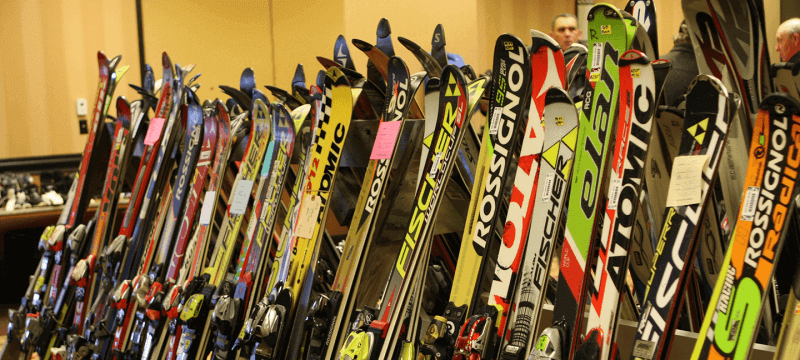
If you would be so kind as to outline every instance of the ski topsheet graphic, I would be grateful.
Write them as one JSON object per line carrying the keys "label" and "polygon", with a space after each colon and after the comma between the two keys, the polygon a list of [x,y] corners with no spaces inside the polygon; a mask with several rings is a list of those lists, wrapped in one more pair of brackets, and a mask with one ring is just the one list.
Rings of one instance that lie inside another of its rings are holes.
{"label": "ski topsheet graphic", "polygon": [[775,262],[778,258],[783,241],[786,236],[794,212],[797,174],[800,163],[798,152],[800,145],[800,103],[784,94],[772,94],[764,99],[758,114],[750,147],[750,158],[742,201],[733,235],[696,344],[691,359],[747,359],[755,341],[762,307],[767,298]]}
{"label": "ski topsheet graphic", "polygon": [[[680,153],[673,165],[671,187],[667,203],[669,207],[665,214],[648,285],[645,300],[642,304],[642,313],[637,330],[632,359],[661,359],[667,356],[671,337],[677,324],[678,312],[688,276],[693,270],[693,261],[697,243],[696,236],[704,206],[715,181],[729,121],[729,107],[727,91],[720,81],[710,76],[699,75],[689,87]],[[683,202],[670,203],[670,198],[686,198]],[[680,172],[686,184],[677,183],[677,176]],[[677,190],[684,190],[694,188],[696,192],[687,194]],[[702,177],[699,190],[695,184],[698,177]]]}
{"label": "ski topsheet graphic", "polygon": [[[497,331],[499,336],[504,336],[506,325],[512,310],[511,305],[526,249],[526,242],[536,205],[541,203],[537,199],[540,176],[541,156],[547,133],[544,123],[543,117],[548,89],[553,88],[563,89],[565,76],[563,54],[555,41],[541,32],[531,30],[532,41],[531,54],[532,81],[530,104],[528,114],[529,119],[524,130],[512,192],[502,234],[502,242],[497,258],[488,304],[497,307],[499,321]],[[559,139],[563,134],[560,130],[563,126],[563,119],[560,125],[553,126]]]}
{"label": "ski topsheet graphic", "polygon": [[[611,163],[610,184],[608,188],[607,204],[604,216],[596,268],[589,283],[589,293],[591,304],[587,329],[592,330],[598,327],[602,343],[602,359],[608,359],[612,345],[628,267],[628,252],[630,248],[632,231],[635,226],[646,156],[651,135],[652,117],[656,102],[655,97],[655,84],[653,72],[649,59],[638,50],[629,50],[623,54],[620,63],[620,102],[619,117],[615,139],[615,150]],[[597,344],[596,342],[586,342],[587,346]]]}
{"label": "ski topsheet graphic", "polygon": [[525,251],[527,255],[524,260],[514,302],[516,309],[513,321],[509,326],[510,337],[499,358],[507,360],[524,358],[530,351],[534,337],[532,333],[536,327],[544,300],[545,287],[549,278],[548,274],[551,256],[556,245],[557,229],[564,206],[564,201],[569,183],[578,129],[578,113],[568,93],[558,88],[551,88],[546,92],[544,104],[544,126],[545,134],[539,167],[539,179],[535,195],[533,213],[527,220],[531,221]]}
{"label": "ski topsheet graphic", "polygon": [[[578,317],[579,309],[583,309],[585,289],[589,272],[586,265],[595,236],[596,216],[602,202],[602,193],[609,150],[613,146],[611,136],[615,127],[619,90],[619,57],[628,45],[627,26],[619,10],[608,4],[597,4],[589,11],[590,46],[588,60],[589,82],[593,89],[586,87],[586,99],[581,108],[574,167],[568,201],[569,207],[562,251],[559,279],[554,310],[553,324],[561,327],[562,338],[560,344],[554,345],[561,349],[563,356],[570,357],[578,343],[583,316]],[[549,343],[545,334],[538,344]]]}

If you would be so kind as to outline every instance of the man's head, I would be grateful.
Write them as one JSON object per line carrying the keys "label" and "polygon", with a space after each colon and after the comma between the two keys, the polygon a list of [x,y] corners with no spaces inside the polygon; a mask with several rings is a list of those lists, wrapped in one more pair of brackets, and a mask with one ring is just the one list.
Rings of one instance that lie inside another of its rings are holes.
{"label": "man's head", "polygon": [[582,34],[581,30],[578,28],[577,19],[574,15],[565,13],[556,16],[552,22],[552,31],[550,35],[553,39],[557,41],[563,50],[565,50],[571,46],[571,44],[577,42]]}
{"label": "man's head", "polygon": [[776,35],[777,40],[776,51],[778,51],[782,61],[786,62],[796,53],[800,50],[800,18],[793,18],[786,21],[779,26]]}

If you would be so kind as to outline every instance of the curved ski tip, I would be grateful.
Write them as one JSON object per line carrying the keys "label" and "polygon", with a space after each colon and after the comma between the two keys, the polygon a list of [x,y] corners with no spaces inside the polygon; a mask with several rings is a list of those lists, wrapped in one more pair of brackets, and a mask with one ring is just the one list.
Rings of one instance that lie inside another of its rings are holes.
{"label": "curved ski tip", "polygon": [[117,99],[117,110],[118,116],[116,117],[120,120],[129,124],[130,120],[130,105],[125,96],[119,96]]}
{"label": "curved ski tip", "polygon": [[382,18],[379,22],[376,33],[378,38],[385,38],[391,35],[391,31],[390,25],[388,19],[384,18]]}
{"label": "curved ski tip", "polygon": [[422,49],[419,45],[412,41],[406,38],[402,37],[397,37],[398,41],[405,47],[411,51],[416,51]]}
{"label": "curved ski tip", "polygon": [[616,18],[621,18],[624,16],[620,12],[618,8],[608,3],[597,3],[590,9],[586,19],[591,20],[594,18],[594,14],[598,11],[602,11],[602,13],[605,17]]}
{"label": "curved ski tip", "polygon": [[768,95],[763,99],[759,107],[764,110],[770,110],[770,108],[774,107],[776,113],[781,114],[789,113],[796,115],[800,114],[800,102],[793,97],[785,93],[777,92]]}
{"label": "curved ski tip", "polygon": [[445,36],[444,38],[444,29],[442,24],[437,24],[434,31],[434,40],[436,40],[436,34],[440,34],[441,36],[440,40],[441,40],[444,45]]}
{"label": "curved ski tip", "polygon": [[365,41],[358,39],[352,39],[351,41],[353,45],[357,47],[360,51],[366,52],[371,51],[374,46],[370,44]]}
{"label": "curved ski tip", "polygon": [[553,38],[546,34],[542,32],[532,29],[530,29],[530,33],[532,40],[532,44],[531,53],[536,52],[539,47],[543,46],[547,46],[554,50],[552,51],[562,50],[559,44]]}
{"label": "curved ski tip", "polygon": [[248,67],[244,69],[241,75],[241,78],[250,78],[254,77],[254,73],[252,69],[253,68]]}
{"label": "curved ski tip", "polygon": [[728,90],[722,82],[714,76],[705,74],[700,74],[694,78],[690,84],[687,89],[687,95],[691,93],[692,89],[700,82],[707,82],[716,88],[719,93],[728,94]]}
{"label": "curved ski tip", "polygon": [[545,100],[545,104],[556,103],[566,103],[571,105],[573,103],[568,92],[561,88],[555,87],[551,87],[546,91]]}
{"label": "curved ski tip", "polygon": [[338,67],[342,65],[333,60],[324,57],[318,56],[316,57],[318,61],[326,70],[332,67]]}
{"label": "curved ski tip", "polygon": [[165,69],[169,68],[171,71],[172,65],[172,63],[167,53],[168,52],[163,52],[162,55],[162,67]]}
{"label": "curved ski tip", "polygon": [[641,64],[646,64],[650,63],[650,61],[646,54],[638,50],[632,49],[624,52],[620,58],[620,66],[628,64],[638,63]]}

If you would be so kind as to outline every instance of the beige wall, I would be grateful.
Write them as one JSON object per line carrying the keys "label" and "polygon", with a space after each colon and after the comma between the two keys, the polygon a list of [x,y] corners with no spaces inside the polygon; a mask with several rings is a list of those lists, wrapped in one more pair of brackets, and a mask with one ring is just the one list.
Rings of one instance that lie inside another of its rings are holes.
{"label": "beige wall", "polygon": [[[334,40],[341,33],[349,40],[358,38],[374,44],[376,27],[381,16],[390,19],[396,53],[405,59],[412,72],[422,70],[415,58],[396,41],[396,36],[404,36],[429,49],[433,28],[439,23],[444,24],[448,51],[458,53],[479,72],[490,69],[495,38],[508,31],[528,42],[531,27],[549,34],[551,18],[557,14],[574,11],[574,1],[484,0],[396,1],[350,0],[314,1],[308,0],[238,1],[176,0],[170,1],[143,0],[144,34],[146,61],[156,68],[156,78],[160,78],[160,54],[166,50],[173,61],[183,65],[197,63],[194,73],[202,72],[200,98],[225,97],[217,88],[220,84],[236,86],[242,70],[248,66],[254,69],[259,89],[267,84],[288,88],[297,63],[304,63],[308,82],[312,82],[321,67],[315,56],[332,57]],[[0,158],[73,153],[82,152],[87,136],[78,134],[78,118],[75,113],[75,100],[83,96],[93,105],[97,83],[96,49],[102,49],[110,56],[123,54],[122,64],[132,65],[116,93],[139,98],[126,84],[139,82],[138,53],[134,0],[77,0],[35,1],[5,0],[0,14],[0,138],[8,139],[0,145]],[[655,0],[658,14],[659,45],[663,55],[672,48],[671,38],[683,18],[679,1]],[[774,33],[778,24],[780,0],[765,0],[766,23],[771,59],[777,59],[774,50]],[[351,45],[351,50],[357,69],[364,72],[367,57]],[[622,7],[626,1],[614,0],[613,4]]]}
{"label": "beige wall", "polygon": [[[124,84],[139,76],[134,2],[124,0],[36,1],[4,0],[0,13],[0,138],[5,139],[0,145],[0,158],[76,153],[83,152],[87,136],[79,134],[75,100],[84,97],[91,105],[95,101],[98,81],[96,50],[103,49],[109,57],[123,53],[123,63],[132,67],[123,80]],[[125,86],[120,86],[118,94],[133,95]]]}

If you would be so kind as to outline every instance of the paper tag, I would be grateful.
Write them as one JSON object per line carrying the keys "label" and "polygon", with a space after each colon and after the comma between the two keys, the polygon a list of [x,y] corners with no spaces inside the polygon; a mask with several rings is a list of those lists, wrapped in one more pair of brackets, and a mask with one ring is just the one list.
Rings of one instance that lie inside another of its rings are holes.
{"label": "paper tag", "polygon": [[541,201],[544,202],[550,202],[554,182],[555,178],[555,173],[548,173],[545,178],[545,182],[542,196]]}
{"label": "paper tag", "polygon": [[434,157],[430,171],[430,176],[431,178],[435,178],[438,172],[439,168],[439,164],[441,160],[442,154],[441,152],[437,153],[436,153],[435,157]]}
{"label": "paper tag", "polygon": [[313,237],[314,233],[314,229],[318,219],[321,205],[321,198],[319,195],[306,193],[302,202],[301,209],[297,219],[297,224],[295,228],[295,234],[296,236],[309,239]]}
{"label": "paper tag", "polygon": [[603,55],[603,49],[604,43],[597,42],[593,44],[592,62],[591,67],[592,72],[599,71],[600,66],[601,67]]}
{"label": "paper tag", "polygon": [[215,195],[215,191],[206,191],[203,206],[200,215],[200,225],[208,225],[213,214],[213,206]]}
{"label": "paper tag", "polygon": [[674,158],[666,205],[671,207],[691,205],[700,203],[702,192],[702,173],[709,156],[702,155],[678,156]]}
{"label": "paper tag", "polygon": [[636,68],[631,68],[631,74],[632,78],[639,78],[641,75],[640,69]]}
{"label": "paper tag", "polygon": [[741,221],[753,221],[756,210],[756,208],[758,197],[760,191],[760,187],[753,186],[749,186],[746,192],[744,203],[742,207],[741,216]]}
{"label": "paper tag", "polygon": [[388,122],[382,122],[379,127],[370,157],[370,159],[378,160],[383,159],[390,159],[394,151],[395,145],[402,122],[400,121],[392,121]]}
{"label": "paper tag", "polygon": [[145,145],[153,146],[159,139],[161,135],[165,121],[165,119],[161,118],[153,118],[150,122],[149,126],[144,142]]}
{"label": "paper tag", "polygon": [[611,210],[616,210],[617,208],[621,190],[622,188],[622,179],[617,178],[612,180],[611,187],[607,208]]}
{"label": "paper tag", "polygon": [[236,187],[232,202],[230,206],[230,213],[233,214],[240,215],[245,213],[247,207],[254,182],[253,180],[248,180],[240,179]]}
{"label": "paper tag", "polygon": [[653,353],[655,349],[655,342],[652,342],[644,340],[636,340],[633,347],[632,356],[634,357],[646,359],[652,359]]}
{"label": "paper tag", "polygon": [[489,133],[491,135],[495,135],[498,133],[500,122],[502,117],[503,107],[495,107],[490,124]]}

